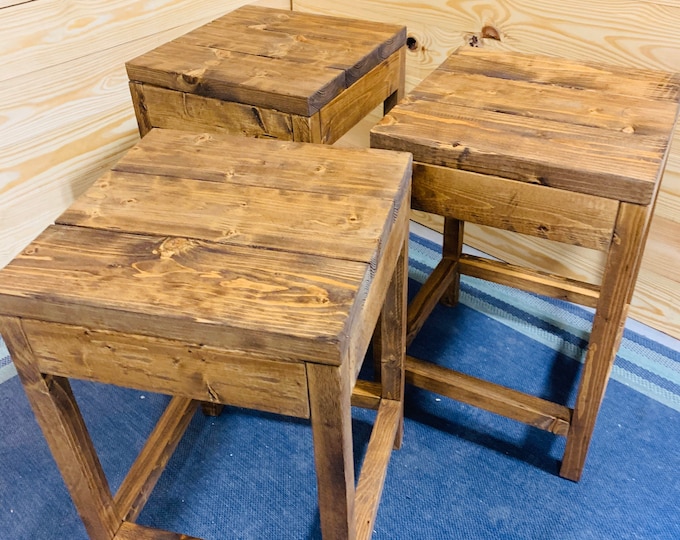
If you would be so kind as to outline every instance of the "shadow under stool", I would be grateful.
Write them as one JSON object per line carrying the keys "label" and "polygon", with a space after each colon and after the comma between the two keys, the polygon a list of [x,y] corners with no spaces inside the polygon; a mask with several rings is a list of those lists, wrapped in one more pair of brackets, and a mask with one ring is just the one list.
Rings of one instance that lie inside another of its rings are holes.
{"label": "shadow under stool", "polygon": [[[476,378],[407,356],[407,382],[567,438],[559,475],[575,481],[580,479],[596,420],[623,331],[677,115],[680,86],[679,75],[505,52],[468,49],[455,52],[371,130],[371,147],[411,152],[414,158],[412,208],[445,217],[442,259],[408,307],[408,343],[412,341],[438,302],[453,306],[458,300],[461,273],[596,308],[587,351],[573,408]],[[606,253],[601,284],[597,285],[484,258],[462,254],[465,221],[597,250]]]}
{"label": "shadow under stool", "polygon": [[[91,539],[184,539],[188,536],[153,529],[134,523],[200,403],[228,404],[311,420],[321,528],[324,539],[370,538],[392,449],[401,445],[406,324],[406,284],[411,165],[410,154],[167,130],[152,130],[0,273],[0,329],[38,422]],[[168,406],[117,492],[112,494],[69,383],[71,377],[173,396]],[[377,408],[377,414],[355,488],[350,404]],[[374,329],[379,336],[381,382],[356,382]]]}
{"label": "shadow under stool", "polygon": [[126,63],[132,99],[141,136],[154,127],[227,133],[304,142],[332,144],[383,102],[385,113],[403,96],[406,28],[402,26],[253,6],[244,6],[154,49]]}

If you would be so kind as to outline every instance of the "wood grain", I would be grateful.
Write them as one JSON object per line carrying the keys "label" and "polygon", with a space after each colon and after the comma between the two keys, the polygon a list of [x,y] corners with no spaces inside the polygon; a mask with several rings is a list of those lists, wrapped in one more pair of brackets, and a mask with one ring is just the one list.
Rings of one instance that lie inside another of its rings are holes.
{"label": "wood grain", "polygon": [[[341,3],[331,0],[293,0],[293,9],[303,11],[339,15],[360,14],[365,19],[408,25],[408,34],[414,41],[407,55],[406,87],[409,91],[459,47],[473,45],[490,49],[515,51],[533,54],[545,54],[580,61],[596,61],[627,67],[680,72],[680,5],[674,1],[650,0],[624,0],[597,2],[578,0],[566,3],[555,0],[493,0],[482,4],[471,0],[428,0],[425,10],[423,4],[405,0],[351,0]],[[680,277],[664,275],[679,264],[665,265],[668,258],[680,253],[680,133],[676,132],[657,205],[657,225],[653,224],[631,309],[631,316],[680,339]],[[572,277],[597,282],[602,272],[602,254],[568,246],[558,246],[540,239],[527,237],[520,240],[500,231],[469,226],[467,240],[472,246],[512,263],[529,265],[550,273],[563,274],[566,260],[574,267]],[[482,37],[482,28],[488,25],[496,30],[500,40]],[[427,215],[419,214],[417,218],[441,231],[442,223],[434,224]],[[354,133],[354,140],[366,145],[365,133]]]}

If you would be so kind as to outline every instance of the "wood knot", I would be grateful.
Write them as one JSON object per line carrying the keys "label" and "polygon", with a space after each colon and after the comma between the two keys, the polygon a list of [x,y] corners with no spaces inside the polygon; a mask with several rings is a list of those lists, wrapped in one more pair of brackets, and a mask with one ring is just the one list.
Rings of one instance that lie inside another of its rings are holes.
{"label": "wood knot", "polygon": [[633,126],[627,126],[620,130],[624,133],[628,134],[632,134],[636,131],[635,130]]}
{"label": "wood knot", "polygon": [[490,25],[485,25],[481,31],[481,38],[492,39],[499,41],[501,41],[501,37],[500,34],[496,28]]}

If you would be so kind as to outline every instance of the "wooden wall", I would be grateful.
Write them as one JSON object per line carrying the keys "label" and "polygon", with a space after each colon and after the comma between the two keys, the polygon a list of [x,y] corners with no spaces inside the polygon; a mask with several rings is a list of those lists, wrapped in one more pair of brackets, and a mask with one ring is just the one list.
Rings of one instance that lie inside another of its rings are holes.
{"label": "wooden wall", "polygon": [[[348,16],[405,24],[415,42],[407,57],[407,90],[414,86],[443,61],[456,48],[469,45],[559,56],[574,59],[591,60],[636,67],[680,71],[680,0],[427,0],[420,2],[394,0],[293,0],[293,10]],[[650,234],[631,312],[631,316],[680,339],[680,150],[680,130],[677,130]],[[557,272],[573,269],[572,276],[596,282],[601,274],[602,255],[585,249],[569,248],[546,241],[470,226],[467,243],[507,261]],[[441,227],[440,221],[421,214],[418,220],[436,229]],[[355,142],[366,145],[369,122],[364,127],[364,132],[355,132]]]}
{"label": "wooden wall", "polygon": [[[241,0],[94,0],[83,2],[68,0],[0,0],[0,170],[0,268],[4,265],[66,208],[84,189],[138,139],[137,131],[123,62],[249,1]],[[265,0],[262,4],[289,9],[291,0]]]}

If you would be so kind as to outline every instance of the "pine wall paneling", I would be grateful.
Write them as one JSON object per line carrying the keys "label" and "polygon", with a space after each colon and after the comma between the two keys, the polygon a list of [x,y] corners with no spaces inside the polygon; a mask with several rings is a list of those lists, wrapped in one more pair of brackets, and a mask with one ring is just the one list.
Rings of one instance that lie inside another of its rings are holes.
{"label": "pine wall paneling", "polygon": [[[407,90],[412,88],[458,47],[472,45],[645,68],[680,72],[680,0],[507,0],[429,0],[418,2],[399,0],[293,0],[293,9],[395,23],[406,24],[415,43],[407,58]],[[632,317],[680,339],[680,185],[680,134],[678,129],[675,136],[631,310]],[[596,282],[601,274],[602,255],[593,251],[554,244],[540,239],[525,237],[469,225],[467,243],[501,259],[554,272],[567,272],[574,277]],[[371,120],[345,140],[344,144],[367,144],[366,130],[380,117],[377,111]],[[435,229],[441,229],[441,219],[419,213],[415,219]]]}
{"label": "pine wall paneling", "polygon": [[[125,151],[137,141],[138,137],[124,66],[125,61],[241,5],[249,2],[245,0],[119,0],[76,2],[69,0],[33,0],[26,2],[6,0],[0,3],[0,172],[0,267],[4,266]],[[290,9],[290,0],[264,0],[256,3]]]}

